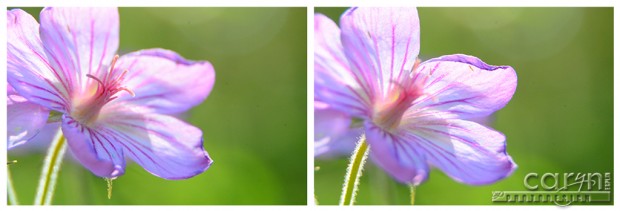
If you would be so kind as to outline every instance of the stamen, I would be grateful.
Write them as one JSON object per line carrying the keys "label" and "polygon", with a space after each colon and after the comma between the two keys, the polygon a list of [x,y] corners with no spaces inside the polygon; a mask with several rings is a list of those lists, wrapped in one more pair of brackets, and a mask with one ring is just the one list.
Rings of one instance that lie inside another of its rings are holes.
{"label": "stamen", "polygon": [[89,78],[90,78],[98,82],[98,86],[97,87],[96,94],[97,92],[99,96],[103,94],[103,92],[99,90],[104,89],[105,89],[105,84],[100,80],[94,76],[90,74],[85,75]]}
{"label": "stamen", "polygon": [[401,82],[395,81],[391,81],[392,90],[391,88],[387,95],[382,97],[375,105],[373,117],[373,122],[380,127],[389,132],[395,132],[399,126],[406,111],[411,105],[411,103],[421,96],[423,94],[419,82],[415,82],[413,78],[403,78]]}
{"label": "stamen", "polygon": [[111,63],[109,73],[105,75],[104,81],[107,81],[108,77],[108,76],[113,74],[114,67],[116,63],[117,59],[118,61],[119,56],[117,53],[113,58],[112,62]]}
{"label": "stamen", "polygon": [[129,93],[132,97],[135,97],[135,93],[129,89],[125,87],[121,87],[120,86],[119,91],[125,91]]}
{"label": "stamen", "polygon": [[128,93],[133,97],[135,97],[135,93],[126,87],[122,86],[124,80],[129,70],[123,70],[115,69],[115,66],[120,56],[115,55],[109,67],[109,70],[100,76],[90,74],[86,74],[87,77],[97,82],[95,94],[87,91],[92,91],[94,85],[92,82],[88,84],[88,88],[84,94],[87,95],[82,98],[77,99],[75,104],[72,109],[71,116],[83,124],[88,125],[93,124],[98,117],[103,106],[119,97],[119,92],[124,91]]}
{"label": "stamen", "polygon": [[124,70],[118,78],[119,81],[123,79],[124,79],[125,76],[128,71],[129,70]]}
{"label": "stamen", "polygon": [[106,85],[100,80],[94,76],[90,74],[87,74],[86,76],[92,79],[93,79],[98,82],[99,85],[104,86]]}

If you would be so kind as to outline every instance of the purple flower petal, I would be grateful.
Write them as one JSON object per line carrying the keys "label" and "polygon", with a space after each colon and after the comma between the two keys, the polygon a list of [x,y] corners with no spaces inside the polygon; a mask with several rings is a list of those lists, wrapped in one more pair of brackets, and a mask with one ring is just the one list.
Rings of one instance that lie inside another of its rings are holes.
{"label": "purple flower petal", "polygon": [[20,9],[15,9],[7,12],[7,37],[8,41],[7,46],[7,69],[8,73],[7,78],[9,83],[16,89],[18,93],[29,101],[51,109],[62,111],[70,107],[69,102],[70,87],[66,85],[67,77],[66,72],[58,72],[54,70],[51,64],[47,62],[48,57],[39,36],[39,25],[33,17]]}
{"label": "purple flower petal", "polygon": [[506,152],[505,143],[505,136],[498,132],[474,122],[464,120],[435,118],[431,116],[419,118],[409,120],[407,125],[403,126],[410,141],[415,141],[424,153],[426,158],[430,164],[440,169],[453,179],[460,182],[473,185],[480,185],[493,183],[510,175],[515,170],[517,166]]}
{"label": "purple flower petal", "polygon": [[124,158],[123,151],[120,144],[112,137],[96,128],[95,129],[83,126],[82,124],[66,115],[63,115],[61,128],[71,152],[79,162],[94,174],[101,177],[111,178],[121,176],[124,172],[125,166],[126,164]]}
{"label": "purple flower petal", "polygon": [[10,150],[15,147],[23,144],[29,141],[39,134],[39,133],[46,124],[49,114],[49,110],[37,104],[29,102],[23,97],[18,95],[10,85],[6,87],[8,92],[7,99],[7,149]]}
{"label": "purple flower petal", "polygon": [[110,64],[118,48],[119,40],[119,16],[117,8],[101,8],[93,7],[91,8],[44,8],[40,14],[40,23],[41,39],[49,56],[49,60],[53,67],[61,72],[69,73],[66,82],[69,87],[84,87],[88,81],[86,75],[102,76]]}
{"label": "purple flower petal", "polygon": [[486,116],[481,116],[467,119],[463,119],[465,120],[472,121],[484,126],[490,127],[495,121],[496,120],[496,116],[493,114]]}
{"label": "purple flower petal", "polygon": [[[33,17],[20,10],[8,11],[8,82],[17,90],[9,89],[9,148],[22,143],[29,138],[47,122],[48,108],[63,113],[61,128],[71,152],[77,160],[96,175],[103,177],[117,177],[124,173],[126,155],[142,165],[146,170],[160,177],[171,179],[182,179],[191,177],[206,170],[212,162],[202,147],[202,131],[175,118],[157,113],[172,114],[182,112],[202,102],[211,91],[214,81],[214,72],[210,63],[188,61],[171,51],[156,49],[135,52],[120,58],[114,70],[110,69],[118,47],[119,23],[117,8],[46,8],[41,11],[41,25],[37,24]],[[136,97],[127,97],[135,93]]]}
{"label": "purple flower petal", "polygon": [[356,73],[351,71],[349,64],[344,54],[342,45],[340,41],[340,30],[332,20],[321,14],[315,14],[315,74],[315,99],[323,102],[327,102],[334,108],[353,115],[365,115],[364,109],[370,104],[368,89],[365,89],[360,86],[360,76],[355,75]]}
{"label": "purple flower petal", "polygon": [[400,182],[417,185],[421,184],[427,177],[429,173],[429,168],[426,162],[422,149],[418,143],[411,140],[410,134],[406,133],[396,135],[389,133],[371,123],[366,123],[365,125],[366,137],[370,148],[370,155],[373,160],[393,177]]}
{"label": "purple flower petal", "polygon": [[[317,120],[326,121],[332,118],[330,135],[326,136],[332,139],[344,136],[339,128],[343,117],[333,114],[321,114],[320,109],[330,108],[346,112],[348,118],[362,118],[372,160],[400,182],[417,185],[425,180],[429,172],[429,164],[438,167],[455,180],[470,184],[488,184],[499,180],[511,174],[516,166],[505,150],[505,137],[501,134],[469,120],[484,121],[494,112],[503,107],[512,97],[516,88],[516,73],[510,66],[490,66],[474,57],[463,55],[444,56],[421,64],[417,58],[419,51],[419,22],[416,8],[351,8],[340,17],[341,38],[334,38],[339,31],[333,22],[320,15],[315,16],[316,41],[321,44],[316,46],[315,103],[320,102],[326,105],[315,109],[318,115]],[[329,142],[314,142],[319,147],[331,147]],[[330,124],[314,126],[319,131]],[[340,51],[344,52],[348,65],[344,63]],[[358,100],[363,106],[358,106],[354,100]]]}
{"label": "purple flower petal", "polygon": [[136,93],[133,97],[127,94],[122,95],[119,100],[144,107],[148,107],[159,113],[170,114],[183,112],[194,106],[200,104],[210,93],[215,81],[215,73],[212,65],[206,61],[195,62],[186,60],[174,52],[168,50],[158,49],[148,49],[121,56],[116,66],[118,70],[128,70],[125,80],[124,86]]}
{"label": "purple flower petal", "polygon": [[325,139],[319,140],[315,143],[314,156],[321,159],[326,159],[336,157],[346,156],[350,156],[355,149],[357,143],[364,132],[364,128],[352,128],[343,134],[339,136],[335,137],[330,137],[329,139]]}
{"label": "purple flower petal", "polygon": [[314,115],[315,119],[314,123],[315,133],[315,141],[326,138],[328,139],[333,136],[339,136],[345,133],[348,129],[351,122],[351,118],[345,113],[332,109],[315,109]]}
{"label": "purple flower petal", "polygon": [[117,104],[115,106],[109,107],[101,114],[99,122],[101,126],[98,131],[113,140],[121,146],[125,155],[129,157],[151,173],[157,176],[167,179],[184,179],[192,177],[208,169],[213,161],[203,147],[202,131],[195,127],[168,115],[163,115],[152,113],[142,113],[148,109]]}
{"label": "purple flower petal", "polygon": [[353,129],[349,128],[351,123],[351,118],[345,113],[329,108],[317,108],[315,105],[315,117],[314,121],[315,129],[315,140],[314,144],[315,148],[314,153],[315,157],[319,156],[324,157],[336,156],[338,155],[349,154],[354,150],[356,141],[362,134],[363,130],[359,129]]}
{"label": "purple flower petal", "polygon": [[37,135],[28,140],[27,144],[21,145],[12,149],[11,150],[11,155],[20,155],[41,154],[45,154],[49,147],[52,141],[58,133],[61,127],[60,127],[62,123],[60,122],[54,122],[48,123],[40,129]]}
{"label": "purple flower petal", "polygon": [[394,82],[401,82],[401,78],[407,77],[415,65],[419,51],[420,34],[418,14],[416,8],[351,8],[341,16],[340,22],[342,33],[341,37],[345,54],[351,64],[352,70],[361,78],[361,86],[369,90],[371,99],[375,99],[384,95],[389,91],[389,87],[394,85]]}
{"label": "purple flower petal", "polygon": [[486,116],[500,109],[506,105],[512,97],[515,92],[517,83],[517,77],[515,71],[510,66],[494,66],[488,65],[475,57],[466,55],[450,55],[429,60],[422,63],[413,77],[419,80],[426,80],[424,84],[424,95],[416,100],[410,110],[430,109],[435,110],[448,111],[460,118],[472,118]]}

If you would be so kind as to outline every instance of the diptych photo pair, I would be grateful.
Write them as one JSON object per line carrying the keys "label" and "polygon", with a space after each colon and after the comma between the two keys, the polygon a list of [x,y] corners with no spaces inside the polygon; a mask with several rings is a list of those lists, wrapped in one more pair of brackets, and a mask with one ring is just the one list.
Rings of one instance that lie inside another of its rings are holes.
{"label": "diptych photo pair", "polygon": [[383,6],[311,7],[76,7],[64,6],[18,7],[6,5],[6,64],[5,68],[6,106],[6,169],[1,176],[7,180],[6,205],[7,209],[36,205],[220,205],[295,205],[301,209],[322,209],[335,206],[357,206],[361,209],[386,209],[372,205],[399,205],[395,209],[428,209],[430,205],[534,206],[549,209],[568,206],[609,209],[614,206],[614,7],[387,7]]}

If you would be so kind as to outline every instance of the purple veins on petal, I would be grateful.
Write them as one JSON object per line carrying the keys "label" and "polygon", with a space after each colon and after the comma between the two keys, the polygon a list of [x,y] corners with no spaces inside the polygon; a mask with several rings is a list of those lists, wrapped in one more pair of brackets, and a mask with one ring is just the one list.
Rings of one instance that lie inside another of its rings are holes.
{"label": "purple veins on petal", "polygon": [[206,61],[188,61],[176,53],[168,50],[160,49],[148,49],[135,52],[122,56],[119,60],[116,68],[122,70],[129,70],[127,73],[125,86],[134,92],[136,96],[134,97],[127,95],[120,96],[118,100],[145,107],[151,108],[154,112],[168,114],[184,112],[204,101],[211,91],[215,81],[215,73],[212,65]]}
{"label": "purple veins on petal", "polygon": [[[195,127],[173,117],[152,113],[143,113],[137,109],[125,109],[119,106],[108,114],[111,118],[101,120],[102,125],[100,130],[102,134],[118,142],[123,148],[127,156],[138,163],[151,173],[160,177],[168,179],[185,179],[196,175],[206,170],[213,162],[209,155],[204,151],[203,146],[202,131]],[[148,109],[140,109],[143,111],[148,111]]]}
{"label": "purple veins on petal", "polygon": [[[321,125],[315,127],[315,137],[329,137],[329,143],[337,143],[344,138],[335,126],[346,123],[340,115],[321,115],[323,107],[344,113],[347,119],[358,119],[364,122],[364,130],[370,149],[370,158],[398,181],[418,185],[428,177],[429,165],[438,168],[455,180],[466,184],[479,185],[492,183],[509,176],[517,166],[505,150],[506,138],[501,133],[472,121],[484,120],[507,104],[515,93],[517,82],[517,77],[513,67],[488,65],[476,57],[459,54],[443,56],[423,62],[418,61],[420,34],[418,15],[416,8],[351,8],[340,17],[340,30],[331,20],[320,14],[315,15],[315,103],[325,104],[320,108],[315,107],[316,121],[321,120]],[[323,154],[329,154],[326,142],[314,141]],[[327,136],[319,136],[325,132],[323,125],[331,125],[334,132]]]}
{"label": "purple veins on petal", "polygon": [[407,72],[412,69],[416,61],[419,51],[420,32],[419,29],[419,21],[416,8],[356,8],[344,13],[340,20],[342,33],[341,36],[344,52],[351,65],[351,69],[363,77],[362,83],[370,87],[375,99],[389,90],[392,81],[399,81],[403,77],[408,76]]}
{"label": "purple veins on petal", "polygon": [[516,89],[517,79],[515,71],[510,66],[494,66],[488,65],[477,58],[472,56],[462,55],[451,55],[437,58],[426,61],[420,64],[421,71],[415,73],[421,77],[428,77],[429,82],[424,84],[424,92],[426,96],[422,97],[415,101],[411,109],[431,109],[444,111],[448,111],[460,118],[472,118],[486,116],[504,107],[512,97]]}
{"label": "purple veins on petal", "polygon": [[119,17],[117,8],[53,8],[49,7],[43,9],[40,14],[40,23],[41,39],[50,58],[50,62],[55,68],[53,69],[65,72],[69,79],[69,84],[75,87],[80,87],[85,86],[88,81],[86,74],[99,75],[100,71],[107,71],[106,65],[110,64],[118,48],[119,40]]}
{"label": "purple veins on petal", "polygon": [[409,139],[405,134],[393,134],[386,132],[382,129],[368,122],[365,127],[365,132],[367,140],[371,148],[370,153],[371,159],[398,181],[404,183],[418,185],[425,181],[430,171],[424,154],[418,143]]}
{"label": "purple veins on petal", "polygon": [[52,66],[48,60],[44,47],[39,36],[39,25],[33,17],[22,10],[16,9],[7,12],[7,18],[8,22],[7,31],[7,64],[7,78],[10,85],[22,96],[32,102],[53,110],[66,110],[69,105],[69,97],[70,89],[66,85],[66,75],[58,73]]}
{"label": "purple veins on petal", "polygon": [[62,121],[62,131],[67,141],[70,150],[77,160],[94,174],[101,177],[112,178],[120,176],[124,173],[125,163],[123,151],[117,141],[112,139],[112,137],[106,136],[97,129],[93,129],[86,127],[76,120],[70,117],[65,115]]}
{"label": "purple veins on petal", "polygon": [[[9,134],[9,148],[21,144],[45,124],[50,110],[62,113],[61,129],[66,138],[70,151],[78,161],[97,176],[111,178],[124,174],[126,156],[134,160],[154,175],[168,179],[182,179],[192,177],[206,170],[213,162],[203,147],[201,130],[171,116],[188,110],[204,101],[213,87],[215,75],[212,65],[206,61],[189,61],[172,51],[161,49],[151,49],[134,52],[120,57],[116,54],[119,38],[119,16],[117,8],[46,8],[41,11],[41,26],[30,15],[18,9],[8,11],[8,80],[18,97],[10,98],[13,93],[9,92]],[[24,121],[29,118],[36,121]],[[13,106],[20,103],[20,107]]]}
{"label": "purple veins on petal", "polygon": [[517,167],[510,156],[506,154],[505,141],[505,136],[497,131],[493,130],[474,122],[456,119],[446,119],[436,118],[432,116],[428,116],[417,119],[404,127],[406,132],[426,152],[428,162],[432,165],[440,169],[453,179],[457,181],[469,184],[479,185],[492,183],[511,174]]}
{"label": "purple veins on petal", "polygon": [[315,63],[315,99],[318,101],[329,102],[330,107],[354,115],[364,115],[365,110],[370,104],[370,99],[371,94],[365,84],[359,83],[361,77],[350,69],[348,62],[344,54],[342,45],[340,41],[340,30],[332,20],[318,13],[315,17]]}

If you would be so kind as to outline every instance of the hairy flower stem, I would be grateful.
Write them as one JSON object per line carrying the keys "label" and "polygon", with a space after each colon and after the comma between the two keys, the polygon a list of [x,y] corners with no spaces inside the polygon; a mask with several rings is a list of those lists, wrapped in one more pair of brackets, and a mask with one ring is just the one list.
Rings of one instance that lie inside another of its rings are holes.
{"label": "hairy flower stem", "polygon": [[415,190],[416,186],[414,185],[410,185],[410,204],[413,205],[414,205],[415,201]]}
{"label": "hairy flower stem", "polygon": [[34,202],[35,205],[49,205],[51,202],[56,183],[57,177],[62,163],[62,159],[66,150],[66,142],[61,130],[58,132],[48,151],[42,170]]}
{"label": "hairy flower stem", "polygon": [[353,153],[346,173],[342,192],[339,205],[353,205],[355,200],[356,195],[359,183],[359,179],[362,174],[363,167],[366,161],[368,153],[368,146],[366,142],[365,136],[362,136],[359,141],[354,152]]}
{"label": "hairy flower stem", "polygon": [[14,188],[12,179],[10,171],[10,166],[7,166],[7,193],[8,201],[10,205],[19,205],[19,202]]}
{"label": "hairy flower stem", "polygon": [[113,182],[114,179],[110,178],[103,178],[106,180],[107,184],[107,195],[108,199],[111,199],[112,194]]}

